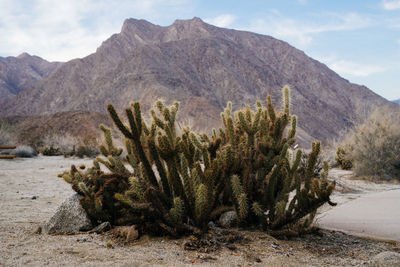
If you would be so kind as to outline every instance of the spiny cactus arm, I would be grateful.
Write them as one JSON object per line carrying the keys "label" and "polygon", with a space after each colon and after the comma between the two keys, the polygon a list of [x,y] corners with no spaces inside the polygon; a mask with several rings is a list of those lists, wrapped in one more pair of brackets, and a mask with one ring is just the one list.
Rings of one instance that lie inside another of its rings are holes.
{"label": "spiny cactus arm", "polygon": [[239,209],[238,217],[239,221],[244,221],[246,218],[248,214],[248,204],[247,197],[246,193],[241,193],[239,197],[237,201],[238,201],[238,211]]}
{"label": "spiny cactus arm", "polygon": [[292,116],[291,119],[291,128],[288,133],[287,138],[288,140],[294,138],[296,134],[297,121],[297,117],[296,116]]}
{"label": "spiny cactus arm", "polygon": [[[149,180],[149,181],[154,187],[158,188],[158,183],[155,175],[152,169],[148,159],[144,151],[143,146],[143,145],[140,138],[142,133],[138,131],[140,130],[142,124],[140,119],[140,127],[139,129],[137,125],[137,118],[135,119],[133,115],[132,110],[128,109],[126,109],[126,113],[129,121],[132,132],[131,135],[131,139],[129,136],[125,136],[129,138],[130,138],[135,146],[137,157],[143,165],[144,169],[145,169],[146,175]],[[140,104],[136,103],[135,107],[139,105]],[[136,109],[135,112],[136,114]]]}
{"label": "spiny cactus arm", "polygon": [[142,211],[146,210],[147,211],[150,207],[150,203],[140,203],[133,201],[128,197],[125,195],[119,193],[115,193],[114,198],[123,204],[127,206],[135,211]]}
{"label": "spiny cactus arm", "polygon": [[[244,111],[240,111],[236,114],[238,114],[239,121],[241,126],[245,131],[247,134],[251,133],[252,129],[251,128],[251,115],[249,119],[245,117],[245,113]],[[247,108],[249,107],[247,106],[246,106]],[[247,112],[246,113],[247,115]]]}
{"label": "spiny cactus arm", "polygon": [[329,170],[329,165],[327,161],[324,161],[323,164],[323,169],[321,173],[321,177],[322,179],[326,179],[328,178]]}
{"label": "spiny cactus arm", "polygon": [[119,117],[115,109],[112,104],[108,104],[107,107],[109,113],[113,121],[119,130],[128,138],[133,139],[133,135],[132,134],[122,122]]}
{"label": "spiny cactus arm", "polygon": [[195,185],[193,179],[193,177],[189,176],[188,171],[189,171],[188,166],[187,160],[186,160],[185,156],[181,155],[181,161],[180,159],[181,165],[180,171],[182,178],[184,187],[184,191],[187,199],[188,199],[190,203],[189,203],[191,207],[194,207],[194,205],[195,197],[194,199],[195,193],[195,189],[194,191]]}
{"label": "spiny cactus arm", "polygon": [[267,97],[267,108],[270,121],[274,123],[276,119],[276,115],[274,106],[273,106],[271,97],[269,94]]}
{"label": "spiny cactus arm", "polygon": [[[132,108],[133,106],[134,112],[134,120],[137,131],[139,135],[142,133],[142,129],[144,121],[143,121],[141,112],[140,103],[138,102],[133,102],[135,103],[131,103]],[[131,126],[132,129],[132,122],[130,122]]]}
{"label": "spiny cactus arm", "polygon": [[284,113],[287,114],[289,117],[290,111],[290,95],[289,97],[290,91],[289,86],[285,85],[287,86],[284,86],[283,91],[283,97]]}
{"label": "spiny cactus arm", "polygon": [[144,191],[141,185],[140,184],[139,179],[136,177],[133,176],[129,178],[129,182],[130,186],[129,190],[128,190],[124,193],[129,196],[135,196],[137,200],[138,200],[141,202],[145,202]]}
{"label": "spiny cactus arm", "polygon": [[197,220],[200,223],[198,224],[203,224],[203,219],[205,219],[206,211],[208,209],[208,205],[207,196],[208,195],[207,188],[204,184],[200,184],[198,188],[197,187],[195,202],[195,212]]}
{"label": "spiny cactus arm", "polygon": [[153,139],[149,139],[148,141],[148,145],[150,150],[150,154],[154,161],[156,165],[158,172],[159,173],[164,192],[167,196],[168,197],[172,197],[171,193],[166,171],[160,159],[160,156],[156,147],[155,143]]}
{"label": "spiny cactus arm", "polygon": [[261,218],[265,216],[264,214],[263,207],[257,202],[253,202],[252,207],[251,209],[256,216]]}
{"label": "spiny cactus arm", "polygon": [[292,175],[297,171],[301,161],[302,156],[302,152],[301,150],[297,150],[296,155],[296,157],[294,161],[290,170],[290,172]]}
{"label": "spiny cactus arm", "polygon": [[178,197],[175,197],[173,201],[173,208],[170,209],[169,214],[171,219],[174,223],[178,223],[181,221],[182,221],[184,214],[184,204],[182,200]]}
{"label": "spiny cactus arm", "polygon": [[320,143],[318,142],[313,142],[312,145],[312,150],[308,157],[304,180],[305,181],[304,186],[307,192],[311,189],[311,179],[314,172],[316,161],[317,163],[317,159],[320,152]]}

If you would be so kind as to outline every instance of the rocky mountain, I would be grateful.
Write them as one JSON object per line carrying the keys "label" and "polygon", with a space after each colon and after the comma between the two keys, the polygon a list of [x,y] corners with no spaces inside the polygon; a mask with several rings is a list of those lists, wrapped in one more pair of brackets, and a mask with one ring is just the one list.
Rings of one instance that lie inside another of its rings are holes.
{"label": "rocky mountain", "polygon": [[26,53],[24,53],[16,57],[0,57],[0,101],[8,101],[20,92],[32,87],[35,83],[49,76],[55,69],[62,64],[59,62],[49,62],[37,56],[32,56]]}
{"label": "rocky mountain", "polygon": [[400,104],[400,99],[396,99],[398,100],[396,100],[391,101],[397,104]]}
{"label": "rocky mountain", "polygon": [[105,105],[110,102],[121,109],[127,107],[131,100],[140,100],[147,110],[156,99],[162,98],[171,103],[174,99],[181,102],[180,120],[185,124],[189,124],[198,129],[207,129],[220,125],[220,113],[228,101],[232,101],[234,109],[240,108],[245,104],[254,104],[257,99],[264,100],[270,93],[277,104],[281,102],[281,88],[285,85],[290,85],[292,112],[299,117],[300,142],[315,139],[326,140],[336,137],[341,130],[352,125],[359,118],[357,108],[361,102],[365,105],[390,105],[390,102],[377,95],[365,87],[350,83],[321,63],[309,57],[303,52],[282,41],[264,35],[216,27],[205,23],[199,17],[188,20],[177,20],[172,25],[165,27],[158,26],[144,20],[129,19],[124,22],[121,32],[113,35],[100,46],[95,53],[81,59],[76,59],[63,64],[47,77],[35,84],[34,88],[23,91],[1,108],[0,115],[50,114],[62,111],[81,110],[105,112]]}

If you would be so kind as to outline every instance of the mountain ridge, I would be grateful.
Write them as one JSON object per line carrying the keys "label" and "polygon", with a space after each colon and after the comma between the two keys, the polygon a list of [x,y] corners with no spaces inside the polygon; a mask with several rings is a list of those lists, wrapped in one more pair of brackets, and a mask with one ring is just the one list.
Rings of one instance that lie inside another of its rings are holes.
{"label": "mountain ridge", "polygon": [[155,100],[162,98],[170,103],[174,100],[181,101],[181,115],[180,119],[198,129],[209,129],[220,125],[219,115],[228,101],[232,101],[236,110],[246,104],[253,105],[257,99],[264,100],[267,94],[272,95],[274,102],[280,104],[281,88],[285,85],[291,85],[292,105],[293,114],[299,116],[300,138],[306,141],[313,139],[327,140],[337,137],[340,130],[353,125],[357,120],[357,102],[362,102],[366,105],[390,105],[388,101],[374,93],[364,86],[355,85],[342,78],[323,64],[309,57],[303,52],[273,37],[247,32],[220,28],[206,23],[196,17],[190,20],[177,20],[169,26],[158,26],[144,20],[130,19],[125,20],[120,33],[113,35],[102,43],[95,53],[81,59],[76,59],[65,63],[45,79],[41,80],[30,90],[21,92],[0,111],[0,115],[48,114],[73,110],[84,110],[105,112],[105,104],[110,103],[121,109],[127,107],[130,101],[140,100],[145,110],[149,109]]}
{"label": "mountain ridge", "polygon": [[0,103],[3,102],[9,101],[13,98],[20,92],[26,90],[32,86],[37,82],[47,77],[58,67],[63,63],[59,62],[49,62],[37,56],[33,56],[25,52],[16,57],[0,57]]}

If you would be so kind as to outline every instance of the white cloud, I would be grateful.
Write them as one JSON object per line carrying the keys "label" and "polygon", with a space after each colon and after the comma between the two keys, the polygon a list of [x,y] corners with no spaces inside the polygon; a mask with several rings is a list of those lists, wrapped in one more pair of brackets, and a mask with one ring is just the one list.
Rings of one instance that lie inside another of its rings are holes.
{"label": "white cloud", "polygon": [[364,64],[352,61],[345,60],[341,59],[337,59],[336,57],[328,57],[319,60],[326,64],[330,68],[341,75],[346,76],[362,77],[366,77],[376,73],[382,72],[386,70],[384,67],[378,65],[368,64]]}
{"label": "white cloud", "polygon": [[389,1],[387,0],[383,0],[382,3],[383,8],[386,10],[393,10],[400,9],[400,0],[393,0]]}
{"label": "white cloud", "polygon": [[206,22],[210,24],[214,25],[218,27],[227,27],[231,25],[236,19],[236,18],[234,15],[230,14],[223,14],[213,18],[206,18],[205,21]]}
{"label": "white cloud", "polygon": [[[0,43],[0,55],[5,56],[11,55],[15,56],[23,52],[34,54],[53,61],[66,61],[73,58],[82,57],[94,52],[102,42],[113,34],[120,31],[124,19],[131,17],[142,18],[152,21],[161,21],[166,18],[175,18],[183,15],[191,8],[188,0],[148,0],[144,1],[138,0],[123,0],[119,1],[107,0],[71,0],[65,1],[43,0],[28,1],[0,0],[0,34],[3,38]],[[166,8],[170,12],[165,12]]]}
{"label": "white cloud", "polygon": [[370,19],[362,16],[356,13],[338,14],[324,14],[324,22],[319,22],[321,23],[299,21],[282,16],[278,11],[272,11],[267,18],[256,19],[251,22],[250,26],[246,28],[248,30],[270,35],[279,39],[282,39],[300,47],[307,47],[312,41],[314,35],[325,32],[358,30],[357,29],[365,28],[371,24]]}

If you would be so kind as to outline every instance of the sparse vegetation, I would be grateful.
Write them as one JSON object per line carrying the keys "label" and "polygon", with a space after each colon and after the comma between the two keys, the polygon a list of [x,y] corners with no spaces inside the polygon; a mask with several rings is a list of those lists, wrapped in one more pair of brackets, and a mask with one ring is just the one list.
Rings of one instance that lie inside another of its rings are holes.
{"label": "sparse vegetation", "polygon": [[[269,231],[273,231],[287,228],[298,232],[309,228],[318,208],[325,203],[331,203],[329,197],[335,186],[324,179],[315,178],[315,167],[320,150],[320,142],[314,142],[306,164],[299,167],[302,156],[302,150],[297,150],[293,161],[290,156],[289,147],[295,142],[296,124],[296,117],[290,115],[289,106],[289,89],[284,87],[284,109],[280,112],[276,111],[269,97],[265,108],[259,101],[253,111],[249,106],[233,114],[230,102],[222,115],[223,127],[209,135],[192,132],[188,127],[183,129],[181,134],[177,133],[175,119],[180,104],[176,103],[168,107],[158,100],[151,112],[152,122],[149,126],[143,119],[139,102],[132,103],[132,109],[126,109],[128,123],[123,123],[112,105],[108,105],[108,110],[115,124],[125,137],[126,158],[121,157],[122,149],[114,147],[110,129],[101,126],[106,142],[99,147],[103,157],[96,158],[92,167],[84,170],[72,166],[70,172],[62,174],[63,179],[71,184],[73,189],[83,196],[81,203],[95,224],[106,221],[119,225],[124,224],[135,224],[140,227],[139,231],[177,236],[189,233],[202,233],[207,229],[209,221],[216,220],[224,211],[235,210],[242,226],[259,226]],[[101,170],[100,165],[104,165],[108,172]],[[285,129],[290,125],[289,131],[285,135]]]}
{"label": "sparse vegetation", "polygon": [[350,170],[353,166],[353,160],[351,154],[350,156],[351,147],[353,147],[349,144],[348,144],[344,146],[346,147],[346,148],[339,146],[338,147],[336,153],[336,162],[338,166],[345,170]]}
{"label": "sparse vegetation", "polygon": [[358,126],[346,136],[345,142],[343,140],[342,146],[338,148],[337,159],[341,166],[345,168],[353,166],[356,175],[363,176],[371,176],[377,178],[391,179],[392,178],[400,178],[400,110],[396,110],[376,109],[365,122]]}

